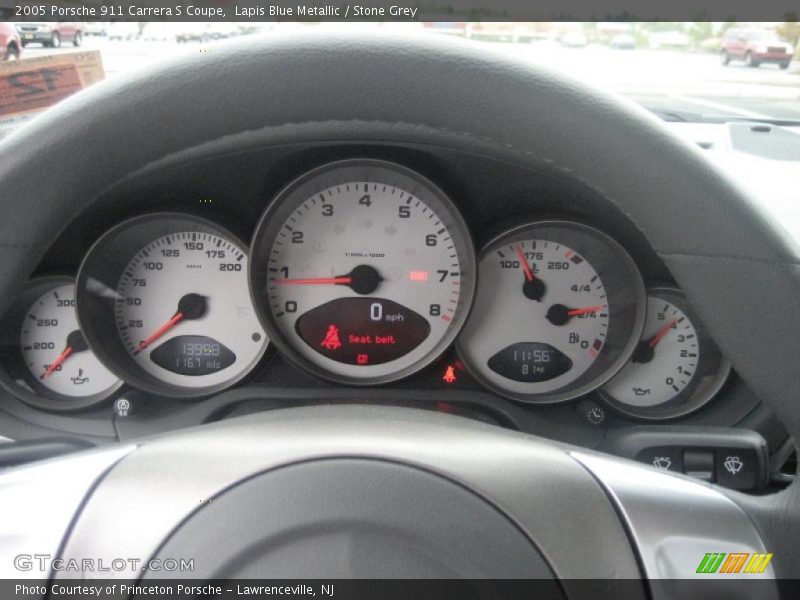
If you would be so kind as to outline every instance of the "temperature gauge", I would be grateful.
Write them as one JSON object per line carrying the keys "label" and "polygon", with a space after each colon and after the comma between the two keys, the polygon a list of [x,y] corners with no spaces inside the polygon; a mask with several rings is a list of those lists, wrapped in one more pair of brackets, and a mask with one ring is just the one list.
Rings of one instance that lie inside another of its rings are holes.
{"label": "temperature gauge", "polygon": [[622,412],[645,419],[661,419],[681,416],[699,408],[711,399],[724,383],[730,370],[730,366],[691,311],[682,292],[669,288],[655,288],[648,291],[647,318],[643,335],[629,362],[621,372],[602,388],[601,394],[607,402]]}

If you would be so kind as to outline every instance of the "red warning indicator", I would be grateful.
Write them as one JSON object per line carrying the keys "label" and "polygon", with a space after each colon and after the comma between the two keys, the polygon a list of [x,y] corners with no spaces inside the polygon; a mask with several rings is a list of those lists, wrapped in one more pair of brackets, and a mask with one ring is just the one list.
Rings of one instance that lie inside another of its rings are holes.
{"label": "red warning indicator", "polygon": [[357,364],[361,365],[365,365],[368,364],[369,360],[368,355],[363,353],[357,355]]}
{"label": "red warning indicator", "polygon": [[409,281],[417,281],[428,282],[428,275],[429,275],[428,271],[409,271]]}
{"label": "red warning indicator", "polygon": [[327,332],[323,340],[320,345],[324,347],[329,350],[334,350],[339,349],[342,345],[339,338],[339,329],[335,325],[331,324],[328,328]]}
{"label": "red warning indicator", "polygon": [[457,378],[454,366],[448,365],[446,369],[445,373],[442,378],[446,383],[451,384],[455,382]]}

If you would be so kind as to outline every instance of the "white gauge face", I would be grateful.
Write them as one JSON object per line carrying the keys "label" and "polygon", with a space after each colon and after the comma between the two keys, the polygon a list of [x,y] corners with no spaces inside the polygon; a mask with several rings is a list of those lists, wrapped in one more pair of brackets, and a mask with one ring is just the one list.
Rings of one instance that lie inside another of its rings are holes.
{"label": "white gauge face", "polygon": [[568,245],[545,239],[524,239],[505,244],[493,250],[482,259],[479,266],[480,285],[470,322],[462,334],[461,347],[469,364],[478,366],[483,377],[505,389],[521,393],[546,393],[560,388],[581,376],[594,362],[602,350],[606,339],[609,317],[606,292],[601,278],[589,262]]}
{"label": "white gauge face", "polygon": [[634,348],[643,324],[645,310],[643,282],[633,261],[615,241],[599,231],[577,223],[562,221],[544,221],[521,226],[499,236],[484,249],[479,265],[479,285],[472,312],[457,342],[457,349],[467,369],[487,386],[505,396],[527,402],[556,402],[570,399],[599,387],[622,367]]}
{"label": "white gauge face", "polygon": [[20,340],[23,359],[28,370],[38,383],[57,394],[72,397],[85,397],[109,393],[120,385],[120,381],[103,366],[87,345],[79,329],[75,308],[74,284],[69,283],[55,287],[37,299],[26,314],[22,327]]}
{"label": "white gauge face", "polygon": [[156,239],[138,252],[124,269],[117,287],[118,295],[114,309],[117,331],[124,346],[138,366],[162,382],[188,388],[214,386],[236,379],[261,356],[267,343],[267,338],[252,308],[247,283],[247,254],[238,244],[220,235],[198,231],[180,231]]}
{"label": "white gauge face", "polygon": [[299,359],[322,375],[342,381],[375,382],[393,379],[433,358],[457,332],[471,300],[474,282],[474,259],[468,234],[448,202],[421,182],[382,167],[339,168],[282,199],[283,216],[263,233],[266,262],[263,289],[267,317]]}
{"label": "white gauge face", "polygon": [[629,363],[604,387],[604,391],[617,401],[635,407],[652,407],[668,402],[683,392],[696,376],[700,359],[700,347],[697,333],[689,317],[674,304],[662,298],[650,295],[647,304],[647,318],[642,338]]}

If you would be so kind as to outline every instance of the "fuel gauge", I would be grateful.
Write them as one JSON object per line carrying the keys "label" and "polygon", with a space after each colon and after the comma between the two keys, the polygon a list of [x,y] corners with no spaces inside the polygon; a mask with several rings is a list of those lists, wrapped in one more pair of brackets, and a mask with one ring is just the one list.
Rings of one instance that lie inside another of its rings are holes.
{"label": "fuel gauge", "polygon": [[682,292],[669,288],[653,288],[648,291],[647,316],[643,335],[627,365],[601,389],[600,393],[607,402],[625,414],[646,419],[662,419],[678,417],[698,409],[710,400],[720,389],[731,368],[691,310]]}

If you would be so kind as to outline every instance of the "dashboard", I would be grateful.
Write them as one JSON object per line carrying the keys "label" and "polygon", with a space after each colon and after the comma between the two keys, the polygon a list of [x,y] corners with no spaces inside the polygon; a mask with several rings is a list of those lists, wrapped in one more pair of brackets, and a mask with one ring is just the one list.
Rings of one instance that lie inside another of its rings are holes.
{"label": "dashboard", "polygon": [[784,434],[732,369],[646,239],[614,205],[580,182],[544,167],[539,171],[487,156],[434,147],[351,142],[337,145],[302,144],[175,157],[147,168],[111,189],[64,229],[0,325],[0,408],[9,415],[0,434],[15,439],[47,433],[77,436],[96,443],[176,429],[278,407],[322,403],[394,404],[452,413],[588,447],[600,447],[629,429],[695,425],[752,428],[779,444]]}

